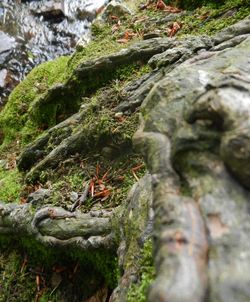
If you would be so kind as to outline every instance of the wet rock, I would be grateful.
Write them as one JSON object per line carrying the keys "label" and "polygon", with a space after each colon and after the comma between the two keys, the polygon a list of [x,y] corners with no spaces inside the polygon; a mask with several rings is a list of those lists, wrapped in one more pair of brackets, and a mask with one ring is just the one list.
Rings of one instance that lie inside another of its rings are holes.
{"label": "wet rock", "polygon": [[0,57],[2,53],[7,52],[11,50],[15,47],[15,39],[4,33],[5,32],[0,31]]}
{"label": "wet rock", "polygon": [[9,0],[7,1],[0,1],[0,22],[1,26],[0,37],[0,69],[4,68],[11,72],[11,78],[12,84],[0,94],[0,99],[5,100],[12,88],[36,65],[63,55],[72,53],[77,42],[81,38],[81,45],[85,45],[91,39],[90,24],[96,16],[96,12],[101,6],[105,5],[106,0],[90,1],[70,0],[19,1]]}
{"label": "wet rock", "polygon": [[1,71],[0,69],[0,91],[5,87],[6,83],[7,71],[6,69],[2,69]]}
{"label": "wet rock", "polygon": [[91,1],[90,0],[86,1],[76,0],[75,1],[69,0],[64,0],[63,3],[63,9],[65,16],[66,16],[71,19],[75,19],[76,17],[81,20],[86,18],[90,20],[93,20],[96,16],[97,12],[109,1],[105,0]]}
{"label": "wet rock", "polygon": [[47,0],[49,1],[35,2],[31,2],[30,6],[30,10],[34,15],[43,16],[46,18],[44,19],[49,19],[61,17],[62,19],[64,16],[63,9],[63,5],[61,1],[62,0],[57,1]]}

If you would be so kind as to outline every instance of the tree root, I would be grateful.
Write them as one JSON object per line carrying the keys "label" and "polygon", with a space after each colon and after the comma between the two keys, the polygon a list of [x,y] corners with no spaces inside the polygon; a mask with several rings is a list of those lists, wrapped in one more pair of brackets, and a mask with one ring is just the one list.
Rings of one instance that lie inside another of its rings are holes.
{"label": "tree root", "polygon": [[111,225],[112,212],[108,212],[104,211],[95,213],[91,212],[86,214],[76,212],[72,213],[61,208],[51,207],[42,208],[35,213],[31,205],[20,205],[6,204],[0,203],[0,210],[1,216],[0,225],[0,231],[2,234],[17,235],[23,237],[31,236],[39,242],[45,245],[61,247],[59,246],[78,247],[84,250],[101,248],[109,249],[113,249],[115,245]]}

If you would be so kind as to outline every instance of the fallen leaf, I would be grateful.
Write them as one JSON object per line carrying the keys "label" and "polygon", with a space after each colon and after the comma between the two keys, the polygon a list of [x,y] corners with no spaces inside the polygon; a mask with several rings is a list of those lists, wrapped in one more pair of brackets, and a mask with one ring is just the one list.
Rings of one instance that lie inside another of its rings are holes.
{"label": "fallen leaf", "polygon": [[165,1],[159,0],[156,5],[156,7],[157,9],[172,13],[178,13],[182,11],[182,10],[176,7],[166,5],[164,2]]}
{"label": "fallen leaf", "polygon": [[170,28],[168,28],[167,33],[168,31],[168,35],[171,39],[181,28],[181,24],[177,22],[174,22]]}
{"label": "fallen leaf", "polygon": [[164,11],[174,13],[178,13],[182,11],[181,9],[175,7],[169,6],[165,6]]}

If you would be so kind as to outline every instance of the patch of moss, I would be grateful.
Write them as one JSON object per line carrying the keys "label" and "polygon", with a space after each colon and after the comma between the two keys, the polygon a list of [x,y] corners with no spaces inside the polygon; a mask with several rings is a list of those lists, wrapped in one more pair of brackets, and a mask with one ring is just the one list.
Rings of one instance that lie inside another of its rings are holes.
{"label": "patch of moss", "polygon": [[232,25],[240,20],[244,19],[245,17],[249,16],[250,12],[250,8],[249,4],[247,0],[226,0],[219,5],[215,5],[215,2],[210,2],[203,6],[197,9],[192,13],[177,20],[182,23],[182,29],[178,32],[177,36],[180,36],[184,34],[192,34],[196,35],[205,34],[211,35],[223,29],[228,26]]}
{"label": "patch of moss", "polygon": [[224,4],[225,0],[221,0],[217,1],[213,0],[177,0],[171,1],[165,0],[164,2],[168,4],[171,4],[181,8],[191,10],[189,9],[194,9],[198,7],[201,7],[205,5],[209,5],[209,4],[214,6],[215,7],[219,6]]}
{"label": "patch of moss", "polygon": [[110,252],[103,250],[96,251],[83,253],[81,250],[73,249],[70,254],[72,258],[72,259],[76,259],[83,263],[88,263],[92,265],[94,270],[95,270],[104,277],[106,283],[110,289],[114,289],[117,285],[118,281],[118,261],[117,257],[115,253],[111,251]]}
{"label": "patch of moss", "polygon": [[22,190],[22,176],[18,171],[17,169],[7,170],[4,169],[0,167],[0,200],[6,202],[16,202],[19,200],[20,194]]}
{"label": "patch of moss", "polygon": [[152,249],[152,241],[150,238],[149,240],[145,242],[142,252],[142,256],[140,260],[140,266],[139,264],[140,269],[139,274],[139,280],[136,284],[132,284],[129,289],[128,293],[127,302],[135,302],[133,301],[142,302],[146,302],[147,300],[147,292],[150,285],[153,281],[155,277],[156,276],[155,271],[153,264]]}
{"label": "patch of moss", "polygon": [[4,108],[0,113],[0,128],[3,133],[3,146],[9,144],[9,142],[18,137],[23,143],[36,135],[38,131],[36,123],[29,120],[29,116],[28,112],[31,104],[38,96],[43,94],[51,86],[62,81],[65,69],[69,58],[67,57],[61,57],[56,60],[44,63],[39,66],[34,68],[27,76],[25,80],[20,83],[12,92],[7,103]]}
{"label": "patch of moss", "polygon": [[[71,297],[70,295],[79,296],[77,299],[72,297],[74,301],[85,298],[94,293],[97,289],[105,284],[111,290],[115,288],[117,284],[117,257],[113,251],[96,250],[85,252],[76,248],[72,250],[45,247],[31,238],[22,238],[15,241],[14,237],[9,240],[1,235],[0,242],[0,302],[11,301],[21,301],[27,302],[34,301],[39,294],[39,301],[58,301],[57,298],[62,297],[67,300],[66,296]],[[53,285],[52,278],[56,274],[61,280],[57,286]],[[36,277],[40,275],[40,291],[37,290]],[[8,253],[15,246],[15,251]]]}
{"label": "patch of moss", "polygon": [[10,253],[1,253],[0,256],[0,302],[17,302],[15,301],[29,302],[33,301],[36,294],[36,290],[35,275],[26,272],[21,270],[23,260],[21,256],[15,251],[11,251]]}

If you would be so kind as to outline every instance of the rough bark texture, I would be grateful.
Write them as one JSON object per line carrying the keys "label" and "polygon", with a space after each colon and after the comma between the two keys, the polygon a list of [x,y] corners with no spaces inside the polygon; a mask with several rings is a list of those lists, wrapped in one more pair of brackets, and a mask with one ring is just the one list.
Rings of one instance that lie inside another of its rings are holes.
{"label": "rough bark texture", "polygon": [[[118,112],[133,112],[142,102],[141,126],[134,138],[134,142],[144,155],[150,175],[147,175],[134,186],[126,202],[113,212],[72,213],[60,208],[44,207],[35,210],[29,205],[0,204],[0,233],[32,237],[45,245],[75,247],[88,251],[94,248],[113,249],[119,247],[118,252],[121,275],[118,286],[111,297],[111,301],[126,301],[128,286],[137,282],[140,251],[145,241],[153,235],[154,241],[154,257],[157,276],[149,291],[148,301],[189,302],[246,302],[250,300],[250,245],[249,241],[250,221],[249,217],[250,159],[250,62],[250,19],[248,18],[211,38],[189,38],[183,41],[172,39],[155,39],[143,42],[117,54],[82,64],[75,72],[75,77],[81,80],[137,59],[149,60],[155,70],[126,87],[123,92],[124,101],[116,108]],[[84,134],[79,127],[84,120],[84,110],[48,131],[46,135],[36,141],[23,152],[19,160],[19,169],[30,171],[28,176],[42,171],[84,148]],[[38,107],[50,102],[62,92],[66,94],[71,84],[70,79],[65,87],[54,88],[57,92],[49,91],[47,95],[37,103]],[[47,149],[50,139],[55,141],[53,151]],[[58,129],[67,129],[56,141]]]}
{"label": "rough bark texture", "polygon": [[157,277],[149,292],[149,301],[166,301],[170,302],[191,301],[249,301],[250,297],[249,285],[250,281],[248,272],[250,263],[249,242],[249,190],[249,162],[250,150],[249,129],[250,88],[249,73],[250,35],[249,18],[217,35],[214,39],[216,47],[208,52],[204,52],[180,65],[166,75],[150,92],[143,104],[142,115],[142,129],[135,135],[135,141],[144,153],[150,172],[153,176],[153,184],[155,220],[155,260],[157,271]]}
{"label": "rough bark texture", "polygon": [[31,205],[27,204],[22,206],[1,203],[0,206],[1,217],[0,222],[0,230],[2,234],[13,235],[23,237],[28,237],[32,236],[36,240],[45,245],[71,248],[78,247],[84,250],[88,250],[100,248],[111,249],[115,246],[114,234],[112,234],[111,222],[110,218],[112,213],[104,211],[92,212],[87,214],[79,213],[74,213],[55,207],[44,207],[34,212]]}

